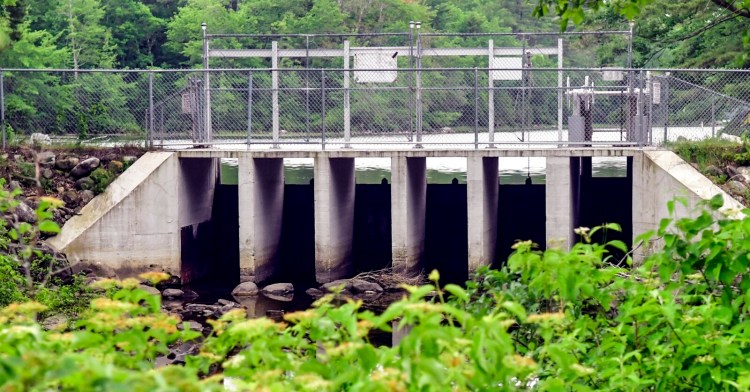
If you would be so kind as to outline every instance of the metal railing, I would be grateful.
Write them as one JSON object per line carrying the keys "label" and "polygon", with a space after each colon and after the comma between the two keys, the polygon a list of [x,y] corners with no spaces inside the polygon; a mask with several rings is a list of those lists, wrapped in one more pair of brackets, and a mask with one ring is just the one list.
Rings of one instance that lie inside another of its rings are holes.
{"label": "metal railing", "polygon": [[725,135],[742,136],[750,126],[750,70],[669,70],[558,68],[401,68],[394,69],[305,68],[178,70],[0,70],[0,117],[4,144],[37,132],[58,140],[167,146],[202,146],[239,143],[250,148],[319,148],[340,147],[365,148],[466,148],[528,146],[635,146],[658,145],[677,138],[700,139]]}

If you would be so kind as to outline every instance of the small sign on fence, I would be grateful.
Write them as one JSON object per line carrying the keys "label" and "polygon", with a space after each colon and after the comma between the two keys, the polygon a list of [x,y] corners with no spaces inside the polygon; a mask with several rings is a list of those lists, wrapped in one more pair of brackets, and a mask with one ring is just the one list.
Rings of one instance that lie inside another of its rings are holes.
{"label": "small sign on fence", "polygon": [[192,94],[186,92],[181,95],[181,105],[182,113],[185,114],[191,114],[192,112]]}
{"label": "small sign on fence", "polygon": [[[386,54],[374,53],[355,54],[354,59],[354,80],[358,83],[394,83],[397,77],[397,51],[396,54],[390,55]],[[362,69],[367,70],[362,72]]]}
{"label": "small sign on fence", "polygon": [[652,85],[652,100],[653,104],[660,104],[661,99],[661,86],[660,82],[653,82]]}
{"label": "small sign on fence", "polygon": [[[522,80],[522,73],[523,63],[521,57],[493,57],[491,67],[496,70],[491,71],[492,76],[492,80]],[[497,69],[509,69],[507,70],[499,70]]]}

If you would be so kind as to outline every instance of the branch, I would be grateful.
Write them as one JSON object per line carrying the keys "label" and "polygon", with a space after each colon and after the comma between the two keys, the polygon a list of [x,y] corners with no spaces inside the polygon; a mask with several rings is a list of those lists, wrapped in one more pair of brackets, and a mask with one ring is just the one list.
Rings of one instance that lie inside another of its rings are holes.
{"label": "branch", "polygon": [[728,10],[737,16],[741,16],[745,18],[750,18],[750,10],[743,8],[737,8],[732,2],[725,0],[710,0],[715,4],[720,7]]}

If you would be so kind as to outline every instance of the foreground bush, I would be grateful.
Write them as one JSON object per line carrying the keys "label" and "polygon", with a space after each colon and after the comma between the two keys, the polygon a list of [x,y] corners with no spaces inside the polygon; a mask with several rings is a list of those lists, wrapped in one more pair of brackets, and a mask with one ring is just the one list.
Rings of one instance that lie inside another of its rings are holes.
{"label": "foreground bush", "polygon": [[[750,219],[717,221],[711,217],[722,202],[718,198],[694,219],[665,220],[658,231],[644,235],[645,239],[662,238],[665,249],[649,257],[640,268],[619,268],[619,260],[608,260],[607,247],[626,249],[623,243],[594,244],[589,240],[597,229],[578,229],[582,240],[570,252],[557,249],[537,252],[530,242],[520,242],[505,268],[495,271],[484,270],[464,289],[454,285],[439,286],[437,272],[430,275],[433,285],[407,288],[410,295],[378,315],[361,310],[358,301],[335,306],[330,296],[318,301],[314,309],[286,314],[284,324],[267,319],[247,319],[243,311],[232,311],[212,322],[213,332],[205,339],[185,328],[179,330],[177,318],[160,313],[159,299],[137,289],[137,281],[96,283],[107,295],[92,301],[89,309],[70,331],[44,331],[34,318],[43,308],[37,303],[12,304],[0,311],[0,390],[125,390],[129,391],[176,390],[224,390],[226,383],[232,390],[307,391],[578,390],[747,390],[750,385],[748,302],[750,298]],[[171,344],[203,338],[200,353],[187,358],[185,366],[154,367],[155,357],[166,354]],[[395,328],[409,331],[396,347],[378,347],[368,340],[373,331],[390,331]]]}

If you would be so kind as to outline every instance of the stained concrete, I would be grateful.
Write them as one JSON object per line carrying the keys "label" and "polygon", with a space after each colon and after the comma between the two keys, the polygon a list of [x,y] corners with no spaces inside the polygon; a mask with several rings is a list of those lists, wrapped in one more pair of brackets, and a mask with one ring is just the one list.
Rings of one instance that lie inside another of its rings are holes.
{"label": "stained concrete", "polygon": [[284,195],[284,183],[283,158],[263,158],[241,157],[238,162],[239,224],[240,274],[254,276],[256,282],[262,282],[272,277],[277,271],[279,264],[279,247],[282,227]]}
{"label": "stained concrete", "polygon": [[[470,273],[482,266],[488,266],[494,263],[498,233],[499,174],[498,157],[469,157],[467,164],[467,206],[468,228],[468,269]],[[505,224],[512,224],[510,221]]]}
{"label": "stained concrete", "polygon": [[426,193],[427,188],[426,171],[426,159],[421,157],[412,158],[406,157],[394,157],[391,161],[392,172],[391,198],[392,204],[391,212],[392,232],[392,267],[397,271],[406,275],[413,275],[421,272],[425,245]]}
{"label": "stained concrete", "polygon": [[352,261],[355,202],[355,179],[354,158],[329,158],[321,156],[315,158],[314,169],[315,227],[315,271],[317,283],[324,283],[350,276],[354,270]]}
{"label": "stained concrete", "polygon": [[46,241],[53,248],[66,254],[71,263],[79,268],[91,268],[124,277],[152,269],[158,269],[180,276],[180,254],[178,185],[180,180],[178,154],[171,152],[150,152],[140,158],[111,184],[104,192],[96,197],[81,210],[81,214],[73,217],[65,223],[60,234]]}
{"label": "stained concrete", "polygon": [[571,157],[546,157],[546,178],[545,182],[546,204],[546,248],[558,247],[564,249],[569,249],[574,240],[573,232],[575,220],[574,215],[574,187],[573,179],[575,168],[571,166]]}

